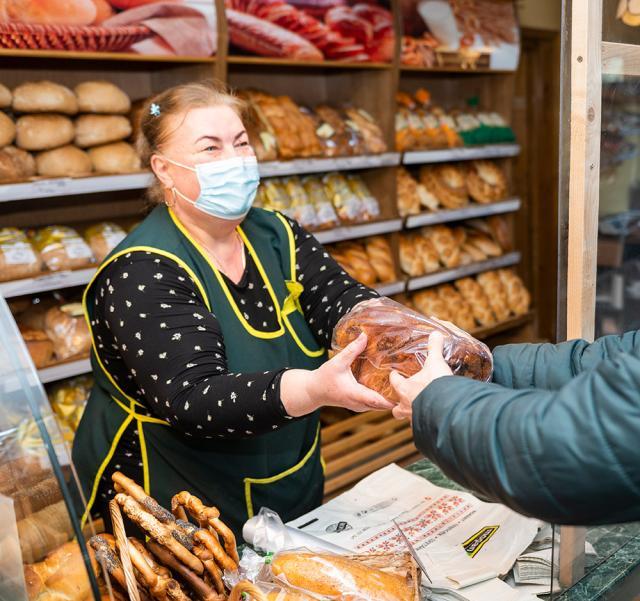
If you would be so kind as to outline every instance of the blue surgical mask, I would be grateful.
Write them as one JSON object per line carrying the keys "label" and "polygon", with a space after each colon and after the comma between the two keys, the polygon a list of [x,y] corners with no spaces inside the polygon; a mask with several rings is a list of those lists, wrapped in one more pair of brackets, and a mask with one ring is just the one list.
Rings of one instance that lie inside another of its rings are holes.
{"label": "blue surgical mask", "polygon": [[200,195],[194,200],[187,197],[174,187],[172,191],[205,213],[218,218],[229,220],[234,220],[242,218],[248,213],[254,201],[260,179],[257,160],[255,156],[241,157],[235,157],[228,159],[197,164],[193,167],[176,162],[162,155],[167,161],[173,164],[195,172],[200,186]]}

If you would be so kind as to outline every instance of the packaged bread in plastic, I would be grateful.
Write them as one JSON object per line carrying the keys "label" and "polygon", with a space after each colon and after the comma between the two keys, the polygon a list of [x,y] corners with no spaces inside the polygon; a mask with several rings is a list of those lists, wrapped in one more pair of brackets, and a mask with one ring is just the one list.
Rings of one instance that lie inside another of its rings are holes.
{"label": "packaged bread in plastic", "polygon": [[303,227],[311,229],[318,227],[318,221],[315,209],[305,190],[299,177],[298,176],[287,177],[282,180],[283,185],[289,197],[290,206],[289,211],[291,217],[300,223]]}
{"label": "packaged bread in plastic", "polygon": [[349,600],[368,601],[414,601],[417,597],[416,593],[418,585],[414,570],[409,567],[394,572],[390,568],[390,556],[384,555],[385,563],[378,567],[373,567],[357,560],[354,556],[343,556],[326,553],[315,553],[303,550],[294,550],[277,553],[271,562],[270,569],[274,581],[311,595],[316,598],[345,601]]}
{"label": "packaged bread in plastic", "polygon": [[242,92],[238,95],[246,102],[247,110],[245,121],[250,142],[259,161],[275,161],[278,157],[278,151],[277,140],[272,130],[266,117],[261,110],[257,103],[253,102],[249,94]]}
{"label": "packaged bread in plastic", "polygon": [[16,228],[10,227],[6,228],[0,228],[0,281],[7,281],[36,276],[41,272],[42,266],[42,260],[39,254],[32,246],[24,232]]}
{"label": "packaged bread in plastic", "polygon": [[41,369],[51,363],[54,351],[54,346],[51,340],[49,339],[44,331],[35,329],[19,324],[19,329],[34,364],[37,369]]}
{"label": "packaged bread in plastic", "polygon": [[50,226],[37,231],[33,238],[33,244],[40,253],[48,269],[52,271],[56,271],[81,268],[89,266],[95,261],[91,249],[82,237],[72,228],[65,226]]}
{"label": "packaged bread in plastic", "polygon": [[317,177],[309,176],[302,179],[302,183],[309,199],[313,205],[316,213],[318,229],[330,229],[339,225],[339,220],[331,200],[328,195],[321,181]]}
{"label": "packaged bread in plastic", "polygon": [[352,192],[358,196],[362,202],[364,213],[364,219],[366,220],[378,218],[380,215],[380,206],[377,199],[372,194],[362,178],[359,175],[351,174],[347,176],[347,181]]}
{"label": "packaged bread in plastic", "polygon": [[367,153],[372,154],[386,153],[387,147],[382,131],[371,115],[363,109],[350,107],[345,109],[349,124],[354,128],[360,131],[364,140]]}
{"label": "packaged bread in plastic", "polygon": [[265,179],[261,184],[262,192],[264,199],[264,207],[270,209],[277,210],[289,216],[291,215],[289,209],[290,203],[288,195],[281,182],[275,178]]}
{"label": "packaged bread in plastic", "polygon": [[367,215],[364,203],[360,197],[353,192],[346,179],[342,174],[334,172],[325,175],[322,179],[327,195],[331,200],[341,221],[348,223],[359,222],[364,221]]}
{"label": "packaged bread in plastic", "polygon": [[332,350],[338,352],[364,332],[368,337],[366,349],[352,365],[352,371],[359,382],[378,392],[388,399],[395,400],[395,394],[389,382],[389,374],[393,369],[406,377],[414,376],[423,366],[428,354],[428,344],[431,333],[438,330],[445,336],[444,347],[444,357],[455,375],[465,376],[482,381],[491,381],[493,366],[492,356],[487,346],[463,331],[413,311],[387,298],[379,298],[360,303],[348,314],[342,317],[333,332]]}
{"label": "packaged bread in plastic", "polygon": [[89,353],[91,346],[91,340],[89,330],[85,320],[81,303],[71,303],[50,308],[45,315],[45,333],[54,344],[56,359],[63,360],[78,355],[85,355]]}
{"label": "packaged bread in plastic", "polygon": [[354,148],[350,142],[350,135],[344,120],[339,111],[326,105],[320,105],[315,108],[316,124],[316,133],[320,142],[324,149],[324,155],[328,157],[352,155]]}
{"label": "packaged bread in plastic", "polygon": [[106,257],[124,238],[127,235],[123,228],[116,224],[111,222],[102,222],[90,226],[85,232],[84,236],[97,262],[102,262]]}
{"label": "packaged bread in plastic", "polygon": [[52,408],[60,421],[69,426],[72,431],[75,432],[82,416],[87,401],[93,385],[93,378],[85,375],[76,377],[58,384],[49,391],[48,397],[51,404]]}

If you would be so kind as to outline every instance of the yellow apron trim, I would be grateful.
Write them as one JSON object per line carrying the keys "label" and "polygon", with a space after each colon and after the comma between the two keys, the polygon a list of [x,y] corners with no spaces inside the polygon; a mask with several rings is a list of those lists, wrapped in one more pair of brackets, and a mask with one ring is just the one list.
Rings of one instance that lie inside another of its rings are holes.
{"label": "yellow apron trim", "polygon": [[100,368],[109,381],[120,394],[129,401],[137,405],[142,406],[124,392],[105,367],[99,355],[95,341],[92,327],[87,308],[87,296],[91,287],[101,272],[114,260],[128,253],[137,252],[151,252],[173,260],[186,271],[196,284],[209,311],[211,310],[209,299],[203,286],[199,279],[188,265],[178,257],[168,252],[153,247],[141,246],[134,246],[120,251],[111,257],[99,267],[87,286],[84,291],[82,301],[85,319],[89,330],[92,348],[97,362]]}
{"label": "yellow apron trim", "polygon": [[81,521],[81,527],[84,527],[86,521],[95,502],[100,481],[116,450],[122,436],[126,429],[133,420],[134,419],[132,414],[127,416],[118,429],[115,435],[108,453],[101,464],[97,472],[93,483],[91,495]]}
{"label": "yellow apron trim", "polygon": [[287,328],[298,347],[302,350],[303,353],[310,357],[314,358],[323,356],[325,352],[324,347],[314,351],[307,348],[298,336],[295,330],[291,324],[289,320],[288,315],[284,315],[283,317]]}
{"label": "yellow apron trim", "polygon": [[227,285],[219,271],[201,247],[192,237],[175,215],[173,211],[169,208],[169,213],[174,223],[181,233],[189,240],[202,256],[212,270],[231,307],[237,318],[246,331],[256,338],[265,339],[271,339],[279,337],[283,335],[285,331],[282,322],[279,303],[270,282],[258,257],[239,225],[237,230],[250,253],[266,286],[275,307],[277,320],[280,326],[278,330],[266,332],[253,328],[247,321],[232,297]]}
{"label": "yellow apron trim", "polygon": [[128,407],[118,399],[114,396],[111,396],[112,400],[125,412],[130,415],[135,419],[140,422],[145,423],[150,423],[169,427],[169,423],[161,419],[148,416],[136,413],[133,407]]}
{"label": "yellow apron trim", "polygon": [[318,426],[317,433],[313,444],[304,457],[296,464],[290,468],[276,475],[266,478],[244,478],[245,490],[245,498],[248,517],[250,518],[254,516],[254,511],[251,493],[251,486],[254,484],[264,485],[265,484],[271,484],[287,477],[302,469],[305,465],[312,457],[318,445],[320,436],[320,426]]}
{"label": "yellow apron trim", "polygon": [[320,461],[323,473],[324,476],[326,473],[326,463],[322,455],[320,457]]}

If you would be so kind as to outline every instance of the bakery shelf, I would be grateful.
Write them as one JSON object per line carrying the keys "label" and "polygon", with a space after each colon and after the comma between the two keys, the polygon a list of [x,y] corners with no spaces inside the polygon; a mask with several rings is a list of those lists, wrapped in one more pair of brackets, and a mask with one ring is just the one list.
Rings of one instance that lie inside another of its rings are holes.
{"label": "bakery shelf", "polygon": [[407,217],[405,224],[405,228],[414,228],[469,219],[513,212],[519,211],[521,204],[521,198],[511,198],[509,199],[489,204],[474,204],[461,209],[449,210],[442,210],[431,212],[427,212]]}
{"label": "bakery shelf", "polygon": [[294,159],[290,161],[280,161],[264,162],[259,164],[260,175],[264,177],[314,173],[325,173],[331,171],[337,171],[363,169],[390,166],[396,166],[400,164],[400,153],[390,152],[377,155],[368,155],[347,157],[305,159]]}
{"label": "bakery shelf", "polygon": [[362,224],[338,227],[330,230],[314,232],[314,234],[320,243],[325,244],[346,240],[400,231],[402,228],[402,219],[398,218],[384,221],[370,222]]}
{"label": "bakery shelf", "polygon": [[409,151],[404,153],[402,159],[402,163],[406,165],[423,164],[480,159],[489,159],[515,157],[520,153],[520,146],[517,144],[496,144],[492,145],[475,146],[436,150],[423,150]]}
{"label": "bakery shelf", "polygon": [[68,378],[91,372],[91,366],[89,357],[77,360],[68,362],[48,367],[38,370],[38,374],[40,381],[44,384]]}
{"label": "bakery shelf", "polygon": [[534,317],[534,313],[531,311],[523,315],[513,317],[497,324],[493,326],[476,329],[470,333],[475,337],[479,339],[485,339],[501,333],[531,323]]}
{"label": "bakery shelf", "polygon": [[399,281],[387,283],[378,284],[374,286],[375,290],[382,296],[391,296],[397,294],[403,293],[405,289],[406,283],[403,279],[403,281]]}
{"label": "bakery shelf", "polygon": [[434,73],[468,75],[481,74],[486,75],[497,74],[495,75],[513,74],[515,70],[499,69],[495,69],[486,67],[466,68],[448,66],[450,67],[439,67],[435,66],[429,67],[413,65],[408,65],[400,64],[400,71],[424,73]]}
{"label": "bakery shelf", "polygon": [[152,177],[148,172],[119,175],[99,175],[80,178],[66,178],[44,179],[27,182],[4,184],[0,185],[0,202],[9,202],[22,200],[75,195],[124,190],[131,190],[145,188],[151,183]]}
{"label": "bakery shelf", "polygon": [[518,264],[521,259],[521,252],[512,252],[502,256],[451,269],[444,270],[422,276],[409,279],[407,285],[407,291],[413,291],[430,287],[487,271],[512,266]]}
{"label": "bakery shelf", "polygon": [[35,294],[43,292],[84,285],[88,283],[95,272],[96,268],[88,268],[70,271],[64,271],[47,273],[37,277],[11,281],[0,283],[0,294],[7,298],[30,294]]}
{"label": "bakery shelf", "polygon": [[149,55],[126,52],[103,52],[81,51],[53,50],[18,49],[2,49],[0,52],[0,59],[17,58],[28,58],[74,60],[91,60],[108,61],[160,63],[166,63],[170,64],[175,63],[181,64],[198,63],[216,63],[216,56],[187,56],[165,55]]}
{"label": "bakery shelf", "polygon": [[286,67],[301,68],[324,69],[362,69],[392,70],[392,64],[379,62],[355,62],[326,60],[318,61],[306,61],[253,56],[229,55],[226,60],[228,65],[244,65],[264,67],[272,67],[281,68]]}

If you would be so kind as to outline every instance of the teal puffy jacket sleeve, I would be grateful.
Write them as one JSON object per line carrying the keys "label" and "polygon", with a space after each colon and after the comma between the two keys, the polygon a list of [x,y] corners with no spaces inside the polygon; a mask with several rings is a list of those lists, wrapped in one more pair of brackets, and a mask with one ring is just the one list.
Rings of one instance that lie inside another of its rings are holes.
{"label": "teal puffy jacket sleeve", "polygon": [[591,344],[576,341],[555,345],[513,345],[497,349],[494,383],[483,383],[456,376],[438,378],[415,399],[413,406],[413,429],[417,446],[425,456],[440,466],[449,477],[484,497],[499,501],[521,513],[557,523],[570,524],[593,524],[640,520],[640,333],[636,332],[619,337],[605,337]]}

